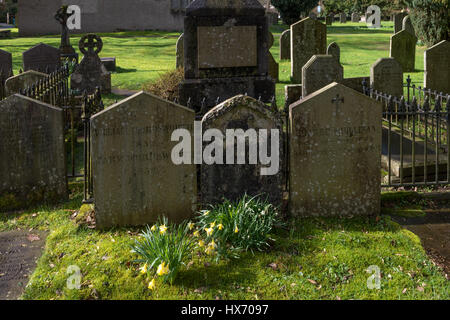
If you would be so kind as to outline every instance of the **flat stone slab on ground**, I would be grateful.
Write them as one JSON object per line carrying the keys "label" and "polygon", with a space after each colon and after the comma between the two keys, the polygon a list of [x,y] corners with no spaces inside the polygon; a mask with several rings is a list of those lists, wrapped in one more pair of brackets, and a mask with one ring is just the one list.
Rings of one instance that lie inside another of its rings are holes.
{"label": "flat stone slab on ground", "polygon": [[35,231],[29,232],[28,231],[9,231],[0,233],[0,300],[17,300],[22,294],[23,290],[29,281],[29,277],[36,266],[37,259],[40,257],[42,250],[45,245],[46,233],[41,231]]}

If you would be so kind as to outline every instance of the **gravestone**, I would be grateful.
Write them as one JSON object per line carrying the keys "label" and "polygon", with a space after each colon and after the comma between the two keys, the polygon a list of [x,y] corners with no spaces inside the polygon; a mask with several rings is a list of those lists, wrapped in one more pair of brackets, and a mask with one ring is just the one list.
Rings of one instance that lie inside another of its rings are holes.
{"label": "gravestone", "polygon": [[291,42],[290,44],[291,38],[291,33],[290,29],[288,29],[283,32],[280,37],[280,59],[283,60],[290,60],[291,48],[290,49]]}
{"label": "gravestone", "polygon": [[424,56],[424,66],[425,70],[424,75],[424,87],[430,89],[449,94],[450,92],[450,42],[445,40],[442,41],[426,50]]}
{"label": "gravestone", "polygon": [[274,42],[274,37],[272,33],[270,31],[269,33],[269,44],[268,42],[269,49],[268,54],[269,70],[269,74],[270,76],[276,83],[279,82],[279,65],[274,58],[271,52],[270,53],[270,48],[273,46]]}
{"label": "gravestone", "polygon": [[5,87],[5,93],[7,97],[16,93],[20,93],[20,90],[23,90],[31,86],[40,80],[44,80],[47,76],[46,74],[32,70],[30,70],[9,78],[6,80]]}
{"label": "gravestone", "polygon": [[407,31],[414,36],[416,36],[416,33],[413,24],[412,24],[410,16],[408,14],[403,20],[402,25],[402,29]]}
{"label": "gravestone", "polygon": [[413,35],[409,32],[405,30],[403,30],[391,36],[390,47],[390,57],[395,58],[399,62],[402,67],[403,72],[413,72],[415,69],[415,61],[416,51],[417,37]]}
{"label": "gravestone", "polygon": [[5,81],[7,77],[11,76],[12,74],[12,54],[6,51],[0,49],[0,76],[3,76],[3,81]]}
{"label": "gravestone", "polygon": [[58,69],[61,65],[60,50],[42,43],[22,53],[23,59],[23,67],[24,71],[32,70],[45,73],[49,72],[49,73],[53,72]]}
{"label": "gravestone", "polygon": [[98,55],[103,47],[103,43],[100,37],[94,34],[89,34],[82,37],[79,42],[79,49],[84,55],[84,56],[81,62],[75,69],[71,76],[71,89],[78,90],[80,93],[87,92],[87,94],[91,94],[95,93],[97,87],[101,87],[101,92],[107,94],[111,92],[111,73],[106,69]]}
{"label": "gravestone", "polygon": [[359,92],[364,93],[363,81],[364,82],[366,83],[366,87],[370,82],[370,77],[356,77],[354,78],[345,78],[341,81],[338,83],[340,83],[347,87]]}
{"label": "gravestone", "polygon": [[337,60],[333,56],[329,55],[314,55],[302,69],[302,96],[305,97],[310,94],[324,87],[333,82],[340,82],[343,78],[343,68]]}
{"label": "gravestone", "polygon": [[314,12],[310,12],[308,16],[308,17],[312,19],[317,20],[317,16]]}
{"label": "gravestone", "polygon": [[306,18],[292,25],[291,26],[291,74],[292,82],[298,84],[302,82],[302,68],[310,59],[313,55],[320,54],[325,54],[326,50],[327,36],[327,29],[325,25],[318,21],[310,18]]}
{"label": "gravestone", "polygon": [[327,48],[327,53],[325,54],[333,56],[339,63],[340,61],[340,49],[339,45],[336,42],[332,42]]}
{"label": "gravestone", "polygon": [[342,13],[339,15],[340,23],[346,23],[347,21],[347,15],[344,13]]}
{"label": "gravestone", "polygon": [[78,55],[75,50],[71,45],[70,40],[69,29],[67,25],[68,19],[74,15],[75,11],[68,12],[69,5],[62,5],[58,10],[55,15],[55,19],[61,24],[61,44],[59,49],[62,59],[68,59],[77,63],[78,63]]}
{"label": "gravestone", "polygon": [[256,98],[261,97],[262,101],[269,102],[275,94],[275,83],[269,75],[269,57],[267,53],[269,46],[269,31],[265,8],[256,0],[224,1],[200,0],[191,3],[186,9],[184,32],[184,42],[185,58],[184,79],[179,87],[180,103],[185,106],[190,99],[190,106],[198,111],[203,107],[208,110],[216,105],[217,100],[222,101],[243,93]]}
{"label": "gravestone", "polygon": [[360,22],[361,16],[357,13],[355,12],[352,14],[351,21],[355,23]]}
{"label": "gravestone", "polygon": [[177,41],[176,46],[176,68],[183,68],[184,66],[184,34],[181,34]]}
{"label": "gravestone", "polygon": [[405,12],[401,12],[394,15],[394,34],[398,33],[399,32],[403,29],[403,20],[407,15],[407,13]]}
{"label": "gravestone", "polygon": [[[224,146],[218,146],[215,151],[216,161],[205,156],[212,153],[208,145],[204,147],[204,163],[201,167],[201,199],[204,204],[220,203],[224,199],[235,200],[239,199],[246,193],[251,196],[260,195],[267,195],[269,200],[275,204],[281,204],[284,182],[285,184],[283,169],[284,149],[282,141],[282,122],[278,115],[273,113],[264,103],[247,96],[239,95],[226,101],[212,109],[203,117],[202,126],[204,134],[208,129],[218,129],[222,135],[221,140]],[[251,155],[256,155],[261,152],[262,144],[252,143],[247,139],[244,151],[240,151],[239,146],[234,146],[234,154],[232,164],[225,160],[231,155],[227,149],[227,130],[241,129],[251,137],[249,130],[255,130],[255,137],[261,138],[261,129],[267,130],[266,135],[268,139],[266,155],[275,155],[275,147],[279,155],[272,164],[273,168],[278,167],[278,170],[271,175],[263,175],[261,170],[270,166],[262,164],[260,156],[250,162]],[[242,155],[245,159],[244,164],[237,164],[236,155]],[[278,137],[271,131],[275,129],[278,133]],[[278,146],[274,145],[275,140],[279,142]]]}
{"label": "gravestone", "polygon": [[115,72],[116,70],[116,58],[114,57],[104,57],[100,59],[102,63],[103,64],[107,71],[111,72]]}
{"label": "gravestone", "polygon": [[285,105],[287,105],[288,106],[302,98],[302,85],[286,85],[285,88]]}
{"label": "gravestone", "polygon": [[101,229],[117,226],[140,225],[154,223],[159,217],[166,216],[171,222],[178,222],[190,218],[195,210],[196,196],[196,169],[194,164],[174,164],[171,157],[172,149],[179,143],[171,140],[172,132],[177,129],[183,129],[192,136],[195,113],[189,109],[144,92],[140,92],[124,100],[93,116],[91,122],[93,183],[96,217],[96,226]]}
{"label": "gravestone", "polygon": [[381,130],[382,114],[382,104],[373,99],[337,83],[333,83],[290,106],[290,212],[292,216],[337,216],[376,215],[380,213]]}
{"label": "gravestone", "polygon": [[67,199],[67,186],[64,141],[63,110],[30,98],[21,95],[15,94],[0,102],[0,152],[0,212],[22,208],[32,205],[47,202],[54,202]]}
{"label": "gravestone", "polygon": [[373,89],[388,95],[399,98],[403,95],[403,74],[401,65],[393,58],[379,58],[371,68],[370,85]]}
{"label": "gravestone", "polygon": [[326,21],[326,25],[332,26],[331,25],[333,24],[334,16],[335,15],[327,15],[325,19]]}

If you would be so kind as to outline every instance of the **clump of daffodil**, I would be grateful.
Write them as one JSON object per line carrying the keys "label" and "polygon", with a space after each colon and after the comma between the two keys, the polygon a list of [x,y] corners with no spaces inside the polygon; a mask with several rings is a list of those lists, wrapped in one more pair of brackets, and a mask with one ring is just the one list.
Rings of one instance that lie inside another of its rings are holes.
{"label": "clump of daffodil", "polygon": [[155,279],[153,279],[149,282],[148,287],[148,289],[153,290],[154,290],[156,286]]}
{"label": "clump of daffodil", "polygon": [[212,255],[214,253],[217,246],[215,242],[214,241],[213,239],[208,245],[206,249],[205,248],[205,252],[209,255]]}
{"label": "clump of daffodil", "polygon": [[146,262],[144,265],[144,267],[143,265],[140,269],[140,273],[143,274],[147,273],[148,269],[148,266]]}
{"label": "clump of daffodil", "polygon": [[167,231],[167,229],[168,229],[166,225],[162,225],[159,227],[160,233],[160,234],[164,235]]}
{"label": "clump of daffodil", "polygon": [[205,228],[205,230],[207,234],[207,236],[209,236],[213,233],[214,229],[212,228]]}
{"label": "clump of daffodil", "polygon": [[169,266],[164,263],[166,262],[162,262],[158,267],[157,271],[157,275],[159,276],[163,276],[169,273],[170,269],[169,271]]}

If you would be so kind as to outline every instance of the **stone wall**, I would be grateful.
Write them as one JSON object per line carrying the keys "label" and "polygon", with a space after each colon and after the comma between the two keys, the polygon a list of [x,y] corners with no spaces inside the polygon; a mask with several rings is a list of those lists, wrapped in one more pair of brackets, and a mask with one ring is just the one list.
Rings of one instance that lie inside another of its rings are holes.
{"label": "stone wall", "polygon": [[176,0],[92,0],[19,0],[18,5],[18,21],[19,32],[21,36],[28,36],[48,34],[59,34],[61,28],[59,23],[54,19],[54,15],[59,7],[64,4],[81,6],[81,30],[73,30],[72,32],[82,33],[95,32],[112,32],[122,30],[183,30],[184,11],[175,8]]}

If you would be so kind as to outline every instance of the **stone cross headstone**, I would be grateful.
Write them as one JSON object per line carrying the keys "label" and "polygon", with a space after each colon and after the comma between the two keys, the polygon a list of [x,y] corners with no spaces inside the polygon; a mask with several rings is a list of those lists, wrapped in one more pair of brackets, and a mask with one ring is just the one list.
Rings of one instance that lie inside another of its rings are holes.
{"label": "stone cross headstone", "polygon": [[79,46],[80,51],[84,54],[84,56],[81,62],[74,71],[71,76],[71,88],[80,91],[80,93],[87,92],[87,94],[93,94],[98,86],[100,87],[102,93],[111,93],[111,73],[108,72],[98,55],[103,47],[103,43],[100,37],[94,34],[89,34],[84,36],[80,39]]}
{"label": "stone cross headstone", "polygon": [[403,19],[402,28],[402,29],[407,31],[411,34],[415,36],[416,36],[416,33],[410,17],[409,15]]}
{"label": "stone cross headstone", "polygon": [[327,53],[325,54],[333,56],[339,63],[340,61],[340,49],[339,45],[336,42],[332,42],[327,48]]}
{"label": "stone cross headstone", "polygon": [[330,25],[331,27],[332,23],[333,25],[334,15],[327,15],[325,19],[326,21],[326,25]]}
{"label": "stone cross headstone", "polygon": [[[171,222],[180,222],[185,219],[189,219],[196,210],[196,168],[194,164],[174,164],[171,154],[179,141],[172,141],[172,134],[177,129],[184,129],[184,133],[192,140],[195,115],[192,110],[144,92],[140,92],[122,101],[95,115],[91,119],[93,186],[96,216],[96,226],[101,229],[117,226],[140,225],[154,223],[159,217],[166,216]],[[191,162],[191,155],[187,154],[187,159]],[[190,141],[187,146],[192,146]]]}
{"label": "stone cross headstone", "polygon": [[393,58],[379,58],[371,68],[370,83],[371,87],[379,92],[399,98],[403,95],[403,74],[401,65]]}
{"label": "stone cross headstone", "polygon": [[340,64],[336,59],[336,58],[330,55],[314,55],[303,68],[302,73],[302,92],[303,98],[322,88],[333,82],[338,82],[342,81],[343,77],[343,68]]}
{"label": "stone cross headstone", "polygon": [[[221,133],[221,137],[215,137],[215,141],[220,138],[221,145],[213,149],[209,146],[204,146],[204,157],[201,169],[201,199],[204,204],[220,203],[224,199],[235,200],[239,199],[246,193],[251,196],[259,195],[268,196],[269,201],[275,204],[280,204],[282,199],[283,187],[285,181],[283,170],[284,148],[282,142],[282,122],[278,115],[271,110],[262,102],[247,96],[239,95],[228,100],[210,110],[202,119],[202,128],[205,135],[208,129],[216,129]],[[273,174],[267,175],[262,175],[262,168],[269,169],[269,164],[261,163],[261,156],[258,157],[258,152],[262,152],[266,155],[274,158],[270,165],[274,170]],[[235,142],[233,147],[234,153],[230,155],[229,150],[232,146],[226,144],[232,140],[227,138],[230,130],[234,130],[235,135],[242,137],[248,135],[241,143],[239,138],[232,138]],[[267,138],[266,151],[259,142],[263,134]],[[238,162],[237,156],[242,156],[245,161]],[[238,129],[242,129],[242,134],[238,135]],[[273,143],[279,141],[278,145]],[[252,135],[255,139],[251,140]],[[228,162],[229,157],[232,161]]]}
{"label": "stone cross headstone", "polygon": [[43,80],[48,76],[44,73],[39,72],[32,70],[30,70],[9,78],[6,80],[5,87],[5,92],[6,96],[12,95],[19,92],[24,90],[36,83],[40,80]]}
{"label": "stone cross headstone", "polygon": [[270,76],[276,83],[279,82],[279,65],[274,58],[271,52],[270,53],[270,48],[273,46],[274,42],[274,37],[272,33],[270,31],[269,33],[269,44],[268,42],[269,48],[268,54],[269,68],[269,74]]}
{"label": "stone cross headstone", "polygon": [[360,22],[361,16],[360,17],[359,13],[354,12],[353,14],[352,12],[352,16],[351,18],[352,22],[356,23],[359,22]]}
{"label": "stone cross headstone", "polygon": [[177,41],[176,46],[176,68],[184,68],[184,34],[181,34]]}
{"label": "stone cross headstone", "polygon": [[302,82],[302,67],[310,60],[313,55],[326,53],[327,33],[326,25],[316,20],[310,18],[306,18],[292,25],[291,26],[291,74],[292,82],[297,84]]}
{"label": "stone cross headstone", "polygon": [[424,87],[430,89],[449,94],[450,92],[450,42],[445,40],[442,41],[426,50],[424,56],[424,66],[425,70],[424,75]]}
{"label": "stone cross headstone", "polygon": [[390,47],[390,57],[395,58],[400,64],[402,66],[403,72],[413,72],[415,69],[415,63],[416,51],[417,37],[413,35],[409,32],[405,30],[403,30],[391,36]]}
{"label": "stone cross headstone", "polygon": [[347,15],[344,13],[342,13],[339,15],[340,23],[346,23],[347,21]]}
{"label": "stone cross headstone", "polygon": [[38,204],[55,202],[67,199],[67,186],[64,135],[63,110],[30,98],[21,95],[15,94],[0,102],[0,212],[18,209]]}
{"label": "stone cross headstone", "polygon": [[291,49],[290,46],[291,37],[291,33],[290,29],[288,29],[283,32],[280,37],[280,59],[283,60],[290,60]]}
{"label": "stone cross headstone", "polygon": [[403,20],[407,15],[407,13],[405,12],[401,12],[394,15],[394,34],[400,32],[403,28]]}
{"label": "stone cross headstone", "polygon": [[60,50],[51,46],[42,43],[22,53],[23,59],[23,70],[26,71],[32,70],[45,73],[49,73],[53,72],[58,69],[61,65]]}
{"label": "stone cross headstone", "polygon": [[61,24],[61,44],[59,49],[62,58],[65,59],[76,60],[74,61],[78,62],[78,55],[75,51],[70,42],[70,38],[69,31],[67,24],[68,19],[75,14],[75,11],[68,12],[69,5],[63,5],[58,10],[55,15],[55,19]]}
{"label": "stone cross headstone", "polygon": [[6,79],[11,76],[12,76],[12,54],[6,51],[0,49],[0,75],[2,78],[3,84]]}
{"label": "stone cross headstone", "polygon": [[381,130],[382,116],[382,104],[373,99],[337,83],[333,83],[326,87],[290,106],[290,200],[289,207],[291,216],[337,216],[376,215],[380,213]]}

